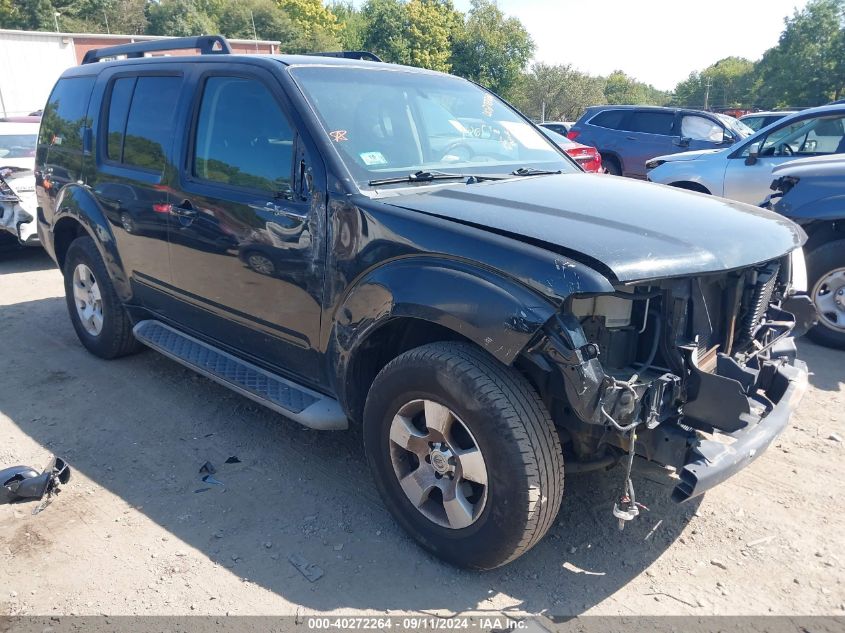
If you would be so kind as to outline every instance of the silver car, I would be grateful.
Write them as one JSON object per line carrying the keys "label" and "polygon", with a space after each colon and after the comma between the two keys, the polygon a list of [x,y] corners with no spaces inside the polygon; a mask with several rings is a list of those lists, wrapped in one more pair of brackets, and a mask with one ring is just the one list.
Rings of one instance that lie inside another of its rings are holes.
{"label": "silver car", "polygon": [[654,182],[721,196],[752,204],[759,204],[767,197],[772,180],[772,168],[788,161],[811,156],[845,153],[845,105],[829,105],[797,112],[766,127],[745,140],[727,148],[696,151],[660,156],[647,161],[648,179]]}

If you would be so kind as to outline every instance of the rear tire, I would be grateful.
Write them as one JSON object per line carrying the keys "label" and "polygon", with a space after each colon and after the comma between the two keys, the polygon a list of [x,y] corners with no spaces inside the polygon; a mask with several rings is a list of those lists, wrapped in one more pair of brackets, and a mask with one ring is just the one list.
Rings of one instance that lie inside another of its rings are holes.
{"label": "rear tire", "polygon": [[71,321],[79,339],[87,350],[100,358],[113,359],[139,351],[143,347],[133,335],[131,322],[122,304],[116,294],[102,258],[92,238],[86,236],[75,239],[68,248],[63,272],[67,306]]}
{"label": "rear tire", "polygon": [[614,157],[607,155],[601,155],[602,159],[602,165],[605,169],[608,174],[616,176],[622,176],[622,170],[618,160]]}
{"label": "rear tire", "polygon": [[504,366],[483,351],[466,343],[434,343],[411,350],[394,359],[379,373],[370,390],[365,407],[363,431],[365,450],[378,491],[398,523],[423,547],[445,561],[465,568],[492,569],[512,561],[534,546],[546,534],[559,510],[563,491],[563,458],[558,434],[542,401],[526,379],[513,369]]}
{"label": "rear tire", "polygon": [[816,343],[832,348],[845,349],[845,239],[823,244],[806,255],[809,292],[819,312],[819,323],[809,331],[808,336]]}

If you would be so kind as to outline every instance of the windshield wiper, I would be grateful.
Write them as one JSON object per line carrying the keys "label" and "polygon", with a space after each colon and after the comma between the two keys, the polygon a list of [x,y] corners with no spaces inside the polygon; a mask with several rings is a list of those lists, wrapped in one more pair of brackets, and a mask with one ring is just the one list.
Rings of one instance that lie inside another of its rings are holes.
{"label": "windshield wiper", "polygon": [[560,170],[550,170],[538,169],[530,167],[521,167],[511,172],[512,175],[519,176],[551,175],[561,174],[563,172]]}
{"label": "windshield wiper", "polygon": [[421,171],[402,176],[371,180],[368,183],[369,186],[375,186],[388,184],[430,182],[438,180],[466,180],[468,184],[485,180],[493,180],[502,179],[504,176],[469,174],[456,174],[434,171]]}

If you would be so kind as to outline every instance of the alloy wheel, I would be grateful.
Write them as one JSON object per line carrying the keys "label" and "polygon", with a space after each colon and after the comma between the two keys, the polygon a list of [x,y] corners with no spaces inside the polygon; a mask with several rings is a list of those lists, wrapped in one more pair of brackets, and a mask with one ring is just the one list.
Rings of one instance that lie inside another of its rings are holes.
{"label": "alloy wheel", "polygon": [[820,319],[826,327],[841,332],[845,332],[845,268],[837,268],[822,276],[815,285],[812,292],[812,298],[818,311]]}
{"label": "alloy wheel", "polygon": [[86,264],[80,263],[75,267],[72,278],[74,301],[81,325],[90,336],[98,336],[102,330],[103,324],[103,305],[99,287],[91,269]]}
{"label": "alloy wheel", "polygon": [[401,488],[408,499],[421,514],[440,526],[458,530],[472,525],[483,512],[488,496],[488,470],[479,445],[468,428],[455,413],[445,406],[431,400],[414,400],[401,407],[392,420],[390,428],[390,450],[393,469]]}

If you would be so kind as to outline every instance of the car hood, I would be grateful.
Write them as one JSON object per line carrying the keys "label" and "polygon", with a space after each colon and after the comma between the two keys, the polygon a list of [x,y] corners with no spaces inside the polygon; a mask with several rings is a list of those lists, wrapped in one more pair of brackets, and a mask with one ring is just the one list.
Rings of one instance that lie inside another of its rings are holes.
{"label": "car hood", "polygon": [[845,155],[839,154],[827,155],[811,157],[792,161],[776,166],[772,171],[773,177],[789,176],[802,177],[835,176],[841,176],[845,175]]}
{"label": "car hood", "polygon": [[476,184],[443,187],[382,199],[386,204],[430,214],[505,234],[516,239],[539,244],[590,265],[606,268],[621,282],[700,274],[744,267],[780,257],[803,243],[806,236],[800,228],[782,216],[766,210],[716,197],[619,177],[574,173],[560,175],[529,177]]}
{"label": "car hood", "polygon": [[717,154],[730,152],[731,147],[726,148],[722,148],[699,150],[683,152],[665,155],[654,158],[647,162],[659,162],[663,163],[668,162],[676,162],[697,160]]}

